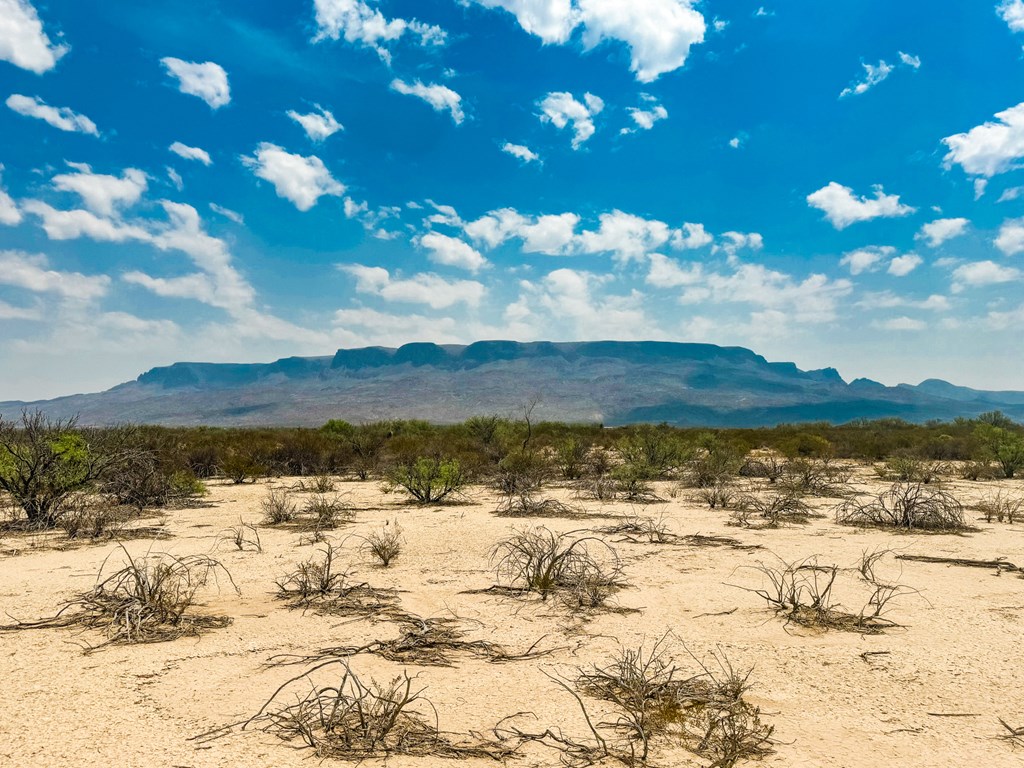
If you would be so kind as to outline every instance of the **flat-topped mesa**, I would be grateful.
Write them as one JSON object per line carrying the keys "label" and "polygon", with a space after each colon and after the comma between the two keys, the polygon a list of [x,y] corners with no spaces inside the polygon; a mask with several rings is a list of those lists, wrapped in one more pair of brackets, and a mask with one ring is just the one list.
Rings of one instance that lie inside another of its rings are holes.
{"label": "flat-topped mesa", "polygon": [[269,363],[246,364],[181,362],[166,366],[153,368],[138,377],[137,382],[142,385],[157,386],[166,389],[189,388],[226,388],[244,386],[275,376],[287,379],[306,378],[319,375],[326,369],[331,359],[327,357],[288,357]]}

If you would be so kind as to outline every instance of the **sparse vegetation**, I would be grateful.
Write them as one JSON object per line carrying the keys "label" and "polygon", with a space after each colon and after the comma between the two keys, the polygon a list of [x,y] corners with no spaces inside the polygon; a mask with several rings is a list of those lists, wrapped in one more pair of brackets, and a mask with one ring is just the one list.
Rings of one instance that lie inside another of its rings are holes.
{"label": "sparse vegetation", "polygon": [[811,508],[799,497],[790,493],[773,493],[763,496],[748,494],[741,497],[735,502],[731,520],[733,524],[745,527],[775,528],[787,524],[802,524],[807,522],[812,513]]}
{"label": "sparse vegetation", "polygon": [[370,555],[383,567],[387,568],[400,555],[403,548],[404,541],[402,530],[397,521],[387,523],[382,529],[370,533],[363,537],[361,548],[364,552]]}
{"label": "sparse vegetation", "polygon": [[422,504],[441,503],[460,493],[467,482],[465,472],[457,459],[449,459],[429,457],[419,457],[413,462],[400,464],[387,471],[387,489],[401,488],[410,494],[416,502]]}
{"label": "sparse vegetation", "polygon": [[260,503],[266,524],[271,525],[279,525],[292,522],[298,514],[298,506],[286,489],[280,488],[270,488],[264,498]]}
{"label": "sparse vegetation", "polygon": [[392,590],[374,588],[368,584],[351,579],[348,572],[338,566],[337,561],[340,550],[334,544],[324,543],[312,556],[276,582],[278,589],[278,597],[294,608],[313,609],[320,613],[344,616],[357,616],[366,618],[387,619],[405,616],[397,610],[398,595]]}
{"label": "sparse vegetation", "polygon": [[986,522],[990,523],[994,521],[1001,523],[1005,521],[1011,524],[1024,519],[1024,497],[1013,495],[1006,491],[1001,490],[994,493],[988,494],[977,502],[976,507],[983,515]]}
{"label": "sparse vegetation", "polygon": [[966,526],[962,504],[950,494],[922,483],[895,483],[890,489],[866,501],[851,499],[839,505],[835,512],[837,522],[852,525],[886,527],[902,530],[952,532],[963,530]]}

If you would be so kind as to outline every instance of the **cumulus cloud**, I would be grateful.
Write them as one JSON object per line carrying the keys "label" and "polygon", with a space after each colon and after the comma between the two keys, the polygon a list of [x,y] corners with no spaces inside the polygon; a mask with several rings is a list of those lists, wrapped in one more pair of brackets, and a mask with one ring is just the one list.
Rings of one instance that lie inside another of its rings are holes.
{"label": "cumulus cloud", "polygon": [[647,284],[660,288],[669,288],[694,285],[699,283],[703,277],[703,269],[701,264],[695,263],[684,266],[677,261],[660,254],[655,253],[650,255],[649,262],[649,270],[645,280]]}
{"label": "cumulus cloud", "polygon": [[198,161],[207,166],[211,166],[212,162],[210,155],[204,150],[200,148],[188,146],[180,142],[176,141],[170,145],[168,149],[175,154],[185,159]]}
{"label": "cumulus cloud", "polygon": [[949,240],[964,234],[969,221],[965,218],[943,218],[924,224],[919,232],[915,237],[920,240],[925,240],[930,247],[937,247]]}
{"label": "cumulus cloud", "polygon": [[899,308],[904,307],[940,312],[944,312],[950,309],[951,305],[947,297],[937,294],[933,294],[922,300],[898,295],[890,291],[867,293],[855,304],[858,308],[870,310]]}
{"label": "cumulus cloud", "polygon": [[875,197],[855,196],[852,189],[833,181],[824,187],[808,195],[806,199],[809,205],[822,211],[835,228],[841,230],[854,223],[882,217],[900,217],[915,212],[916,208],[900,203],[899,195],[885,195],[880,184],[874,187]]}
{"label": "cumulus cloud", "polygon": [[147,178],[145,173],[138,169],[132,168],[125,169],[120,176],[94,173],[89,165],[76,163],[68,163],[76,172],[55,175],[51,181],[55,189],[74,193],[78,195],[87,209],[101,216],[114,217],[119,210],[137,203],[147,188]]}
{"label": "cumulus cloud", "polygon": [[402,18],[387,18],[378,10],[362,0],[314,0],[315,15],[318,31],[313,40],[317,42],[327,39],[337,40],[343,37],[346,42],[371,48],[387,63],[391,63],[391,54],[387,45],[407,35],[417,38],[420,44],[425,46],[444,45],[448,35],[440,27]]}
{"label": "cumulus cloud", "polygon": [[891,259],[887,272],[891,275],[898,277],[906,276],[923,263],[923,259],[915,253],[908,253]]}
{"label": "cumulus cloud", "polygon": [[994,241],[995,246],[1007,256],[1012,256],[1024,252],[1024,218],[1018,218],[1005,220],[1002,224],[998,235]]}
{"label": "cumulus cloud", "polygon": [[31,255],[21,251],[0,251],[0,284],[17,287],[36,293],[52,293],[68,299],[83,301],[92,301],[103,297],[108,291],[110,279],[107,275],[89,276],[75,272],[62,272],[49,268],[48,260],[42,255]]}
{"label": "cumulus cloud", "polygon": [[[536,284],[524,283],[523,287],[539,306],[557,320],[567,323],[574,338],[589,339],[612,336],[625,339],[648,338],[659,335],[656,324],[643,311],[644,296],[636,290],[624,295],[606,295],[600,291],[607,278],[583,271],[568,269],[557,269],[548,274]],[[525,311],[529,307],[524,303],[520,307]]]}
{"label": "cumulus cloud", "polygon": [[[19,224],[22,220],[22,215],[17,205],[2,184],[0,184],[0,224],[11,226]],[[4,169],[0,164],[0,172]]]}
{"label": "cumulus cloud", "polygon": [[852,275],[856,275],[876,269],[882,261],[892,256],[896,249],[891,246],[869,246],[846,253],[840,260],[840,265],[847,267]]}
{"label": "cumulus cloud", "polygon": [[902,51],[898,52],[901,63],[915,69],[919,69],[921,65],[921,61],[920,57],[909,54]]}
{"label": "cumulus cloud", "polygon": [[396,78],[390,84],[391,89],[403,95],[410,95],[425,101],[436,111],[448,111],[456,125],[461,124],[465,116],[461,104],[461,97],[458,93],[444,85],[436,84],[425,84],[418,80],[412,83]]}
{"label": "cumulus cloud", "polygon": [[593,253],[610,252],[618,262],[625,264],[632,260],[638,260],[666,244],[672,236],[672,232],[666,223],[655,220],[649,220],[617,210],[599,215],[599,228],[595,231],[583,231],[579,237],[579,250],[583,253]]}
{"label": "cumulus cloud", "polygon": [[723,251],[731,258],[735,258],[737,252],[742,249],[759,250],[763,248],[763,238],[761,234],[755,232],[745,233],[734,231],[729,231],[722,233],[719,244],[716,245],[713,251]]}
{"label": "cumulus cloud", "polygon": [[712,235],[707,232],[703,224],[686,222],[680,229],[673,232],[671,243],[674,248],[681,250],[700,248],[711,244],[714,239]]}
{"label": "cumulus cloud", "polygon": [[463,224],[464,231],[471,239],[492,249],[513,238],[522,239],[522,250],[527,253],[540,253],[548,255],[563,255],[570,252],[576,240],[576,228],[581,218],[573,213],[567,213],[532,217],[523,215],[513,209],[495,210],[472,222]]}
{"label": "cumulus cloud", "polygon": [[585,93],[583,102],[577,101],[569,92],[550,92],[539,104],[541,111],[540,120],[545,123],[549,122],[559,129],[565,129],[571,122],[574,133],[572,144],[573,149],[577,149],[595,133],[593,118],[604,109],[604,101],[593,94]]}
{"label": "cumulus cloud", "polygon": [[925,330],[928,326],[924,321],[904,316],[879,321],[875,321],[871,324],[880,330],[893,331],[920,331]]}
{"label": "cumulus cloud", "polygon": [[536,162],[540,161],[539,155],[526,146],[507,142],[501,148],[503,152],[511,155],[521,160],[525,163]]}
{"label": "cumulus cloud", "polygon": [[693,45],[703,42],[706,29],[705,17],[694,9],[692,0],[474,0],[487,8],[501,8],[513,14],[524,31],[539,37],[545,44],[565,44],[571,40],[574,30],[581,28],[583,45],[590,50],[605,41],[623,42],[629,47],[631,58],[630,68],[640,82],[650,82],[683,66]]}
{"label": "cumulus cloud", "polygon": [[57,62],[70,49],[65,45],[54,45],[47,36],[35,8],[29,0],[0,0],[0,60],[8,61],[18,67],[38,74],[42,74],[54,68]]}
{"label": "cumulus cloud", "polygon": [[488,264],[487,260],[476,250],[460,239],[433,232],[421,236],[418,241],[420,246],[428,250],[430,260],[437,264],[462,268],[475,273]]}
{"label": "cumulus cloud", "polygon": [[985,260],[961,265],[955,269],[952,274],[953,279],[952,290],[955,294],[961,292],[968,287],[979,287],[1016,281],[1024,277],[1024,273],[1015,268],[1002,266],[990,260]]}
{"label": "cumulus cloud", "polygon": [[294,110],[289,110],[286,115],[296,122],[303,128],[309,139],[315,142],[322,142],[339,131],[343,130],[343,126],[337,121],[331,112],[316,104],[312,113],[301,114]]}
{"label": "cumulus cloud", "polygon": [[273,184],[279,197],[289,200],[301,211],[309,211],[322,196],[342,196],[346,187],[334,179],[320,158],[289,153],[273,143],[261,142],[253,157],[245,156],[241,160],[256,176]]}
{"label": "cumulus cloud", "polygon": [[213,109],[217,109],[231,102],[231,98],[227,73],[220,65],[209,61],[201,63],[189,62],[173,57],[164,57],[161,61],[168,73],[177,79],[179,89],[182,93],[195,96],[203,100]]}
{"label": "cumulus cloud", "polygon": [[943,159],[944,165],[947,169],[955,164],[960,165],[965,172],[974,176],[990,177],[1017,168],[1017,161],[1024,157],[1024,102],[995,114],[996,122],[986,122],[965,132],[943,138],[942,142],[950,149]]}
{"label": "cumulus cloud", "polygon": [[1024,31],[1024,0],[1003,0],[996,8],[997,12],[1012,32],[1019,32]]}
{"label": "cumulus cloud", "polygon": [[31,97],[20,94],[12,94],[5,102],[10,109],[24,116],[40,119],[54,127],[67,132],[79,132],[99,137],[99,132],[95,123],[89,118],[66,107],[54,107],[47,104],[38,97]]}
{"label": "cumulus cloud", "polygon": [[444,309],[460,303],[477,308],[486,292],[485,286],[477,281],[461,280],[448,281],[433,273],[423,273],[404,279],[394,279],[387,269],[356,264],[339,265],[339,269],[355,278],[355,288],[358,292],[375,295],[388,301],[425,304],[435,309]]}
{"label": "cumulus cloud", "polygon": [[636,126],[624,128],[619,132],[622,134],[628,134],[636,132],[638,130],[648,130],[652,129],[655,123],[668,118],[668,112],[666,108],[660,104],[657,104],[655,98],[643,93],[642,98],[649,103],[649,107],[645,109],[641,108],[631,108],[628,110]]}
{"label": "cumulus cloud", "polygon": [[48,238],[52,240],[68,240],[86,237],[99,242],[120,242],[135,241],[146,242],[151,240],[151,235],[146,229],[97,215],[87,210],[58,210],[47,204],[37,200],[28,200],[23,203],[23,211],[42,218],[42,226]]}

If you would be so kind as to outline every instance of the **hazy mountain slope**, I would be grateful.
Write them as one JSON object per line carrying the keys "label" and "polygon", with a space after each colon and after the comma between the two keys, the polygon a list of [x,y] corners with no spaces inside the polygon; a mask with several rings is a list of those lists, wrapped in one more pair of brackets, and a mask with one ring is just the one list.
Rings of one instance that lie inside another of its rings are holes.
{"label": "hazy mountain slope", "polygon": [[378,347],[338,351],[334,357],[288,358],[267,364],[178,363],[144,372],[138,379],[97,394],[78,395],[33,403],[0,403],[0,413],[10,416],[24,408],[40,408],[55,416],[79,415],[83,423],[137,422],[170,424],[267,425],[318,425],[333,417],[357,421],[391,418],[417,418],[440,422],[458,421],[479,413],[515,414],[530,400],[540,397],[535,413],[537,418],[612,424],[639,421],[662,421],[682,425],[757,426],[789,421],[823,420],[841,422],[857,418],[898,417],[916,421],[969,416],[998,407],[1014,418],[1024,418],[1024,393],[987,393],[929,380],[918,386],[887,387],[864,379],[846,384],[835,370],[802,371],[791,363],[773,363],[745,348],[661,342],[522,343],[495,341],[462,346],[416,343],[394,349]]}

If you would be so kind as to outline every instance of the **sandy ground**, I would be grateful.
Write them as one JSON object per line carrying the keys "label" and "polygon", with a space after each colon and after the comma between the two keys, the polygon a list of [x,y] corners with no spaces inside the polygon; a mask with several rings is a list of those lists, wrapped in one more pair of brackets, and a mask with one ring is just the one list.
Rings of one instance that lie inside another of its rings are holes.
{"label": "sandy ground", "polygon": [[[588,511],[614,517],[634,512],[665,517],[676,534],[720,534],[763,546],[763,550],[615,543],[632,587],[618,594],[617,603],[638,613],[603,613],[580,622],[549,602],[462,592],[495,583],[488,550],[512,529],[542,523],[561,531],[605,525],[614,520],[512,520],[491,515],[497,497],[486,489],[470,489],[470,504],[414,507],[372,482],[343,482],[337,489],[357,511],[354,521],[334,533],[337,542],[398,519],[406,534],[405,550],[390,569],[372,565],[349,538],[342,548],[353,575],[378,587],[398,587],[403,609],[424,617],[456,614],[477,624],[471,635],[523,650],[537,640],[562,649],[544,659],[497,665],[461,656],[453,668],[408,667],[437,710],[442,731],[484,731],[514,712],[534,712],[523,724],[587,734],[574,701],[544,675],[607,661],[617,647],[652,643],[669,631],[676,661],[697,672],[696,658],[713,666],[716,652],[739,668],[753,667],[751,699],[775,728],[775,753],[760,764],[771,767],[878,766],[1021,766],[1024,755],[999,738],[998,716],[1024,726],[1024,667],[1020,663],[1024,625],[1024,579],[990,570],[884,559],[880,572],[919,591],[895,602],[888,616],[902,626],[877,635],[787,628],[756,596],[733,585],[760,586],[761,578],[748,565],[818,555],[820,562],[854,567],[863,551],[886,547],[896,552],[982,559],[1001,557],[1024,566],[1024,526],[973,521],[979,531],[964,535],[904,535],[838,526],[827,516],[802,526],[750,531],[726,525],[728,514],[687,501],[687,490],[645,510],[623,503],[584,502]],[[62,628],[0,633],[0,764],[14,766],[98,766],[181,767],[310,765],[311,753],[259,732],[236,733],[202,743],[192,737],[251,716],[297,668],[265,668],[268,657],[395,636],[394,623],[351,621],[286,608],[274,595],[274,581],[314,552],[295,530],[260,527],[263,552],[239,552],[217,536],[240,519],[257,523],[268,485],[295,485],[293,479],[236,486],[213,482],[204,507],[169,512],[162,522],[166,539],[127,541],[129,552],[212,553],[228,568],[241,594],[226,586],[203,593],[202,610],[233,617],[230,627],[167,643],[110,647],[85,655],[80,644],[103,640],[94,633]],[[0,613],[26,620],[52,615],[63,601],[91,587],[105,558],[120,563],[114,542],[68,545],[61,536],[6,535],[0,537]],[[350,661],[362,678],[390,679],[404,668],[368,654]],[[670,743],[654,752],[659,765],[707,765]],[[526,766],[558,766],[558,753],[533,746],[511,763]],[[842,582],[838,598],[857,611],[868,595],[852,578]],[[968,502],[999,484],[956,482],[946,487]],[[391,757],[387,765],[450,765],[449,759]],[[856,475],[861,488],[883,488],[865,468]],[[1001,485],[1019,495],[1024,484],[1001,480]],[[549,493],[568,500],[569,491],[554,489]],[[814,501],[824,511],[835,502]]]}

